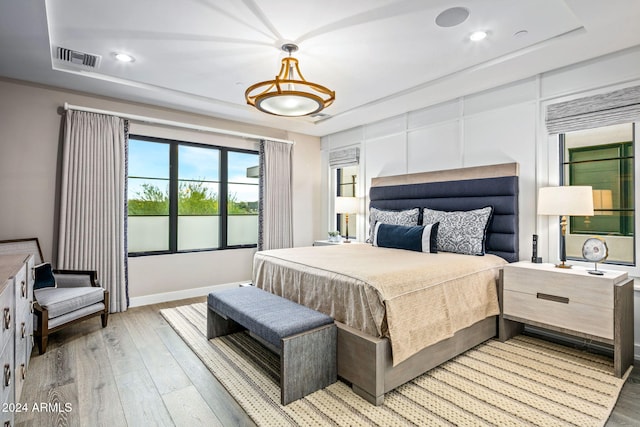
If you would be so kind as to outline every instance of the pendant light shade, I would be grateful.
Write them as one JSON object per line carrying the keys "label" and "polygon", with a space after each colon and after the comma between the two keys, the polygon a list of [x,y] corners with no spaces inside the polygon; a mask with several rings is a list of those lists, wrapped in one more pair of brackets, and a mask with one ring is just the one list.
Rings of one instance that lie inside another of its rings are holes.
{"label": "pendant light shade", "polygon": [[282,66],[274,80],[265,81],[254,84],[245,91],[245,95],[247,103],[266,113],[281,116],[294,117],[310,115],[318,112],[332,104],[335,99],[335,92],[321,85],[306,81],[300,71],[297,58],[291,57],[291,53],[297,51],[298,47],[293,44],[284,44],[281,49],[288,52],[289,56],[282,59]]}

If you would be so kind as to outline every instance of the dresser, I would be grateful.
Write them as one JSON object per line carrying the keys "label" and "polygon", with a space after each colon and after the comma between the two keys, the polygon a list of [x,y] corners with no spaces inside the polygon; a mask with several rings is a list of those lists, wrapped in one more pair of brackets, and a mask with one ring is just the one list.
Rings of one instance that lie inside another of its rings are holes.
{"label": "dresser", "polygon": [[2,313],[0,341],[0,357],[2,392],[0,414],[0,426],[9,427],[13,425],[15,404],[20,398],[23,384],[25,380],[33,344],[33,316],[32,312],[33,300],[34,266],[34,259],[32,255],[0,255],[0,309]]}
{"label": "dresser", "polygon": [[627,272],[605,271],[603,275],[591,275],[586,269],[577,267],[569,269],[557,268],[551,264],[536,264],[528,262],[518,262],[505,266],[502,272],[499,289],[501,309],[499,321],[499,338],[503,341],[520,332],[524,323],[581,338],[611,345],[614,351],[614,368],[616,376],[621,377],[633,362],[634,317],[633,302],[633,279],[628,278]]}

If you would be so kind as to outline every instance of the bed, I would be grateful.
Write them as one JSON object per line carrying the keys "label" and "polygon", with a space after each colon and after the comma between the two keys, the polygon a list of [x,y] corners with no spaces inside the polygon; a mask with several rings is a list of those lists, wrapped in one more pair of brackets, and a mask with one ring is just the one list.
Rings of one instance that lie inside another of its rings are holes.
{"label": "bed", "polygon": [[254,258],[253,280],[256,286],[335,317],[338,328],[338,376],[351,384],[354,391],[373,404],[382,404],[385,393],[455,356],[496,335],[496,316],[499,312],[496,285],[500,269],[504,264],[518,260],[518,164],[505,164],[378,178],[373,178],[370,194],[370,209],[388,212],[419,209],[426,219],[431,214],[426,208],[439,211],[474,211],[490,206],[492,211],[486,230],[486,238],[483,243],[484,256],[464,255],[440,251],[434,254],[357,244],[286,249],[258,252]]}

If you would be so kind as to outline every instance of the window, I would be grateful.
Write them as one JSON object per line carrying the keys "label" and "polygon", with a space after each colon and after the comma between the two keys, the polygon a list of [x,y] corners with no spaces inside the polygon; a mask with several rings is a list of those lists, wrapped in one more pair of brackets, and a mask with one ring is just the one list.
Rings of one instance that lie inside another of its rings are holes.
{"label": "window", "polygon": [[[356,182],[358,170],[358,166],[347,166],[349,167],[337,168],[336,170],[337,196],[356,197]],[[337,228],[341,235],[346,237],[347,228],[346,227],[346,214],[337,214]],[[354,215],[351,215],[349,226],[350,239],[357,235],[357,223]]]}
{"label": "window", "polygon": [[606,262],[629,265],[635,265],[635,249],[634,232],[635,216],[634,187],[634,124],[623,124],[561,134],[563,165],[563,183],[571,185],[592,185],[594,200],[594,217],[570,217],[567,233],[567,258],[582,259],[581,247],[587,236],[603,236],[609,249],[609,256]]}
{"label": "window", "polygon": [[129,142],[128,173],[128,252],[134,255],[181,252],[256,246],[258,233],[258,170],[259,158],[256,152],[137,136],[131,136]]}

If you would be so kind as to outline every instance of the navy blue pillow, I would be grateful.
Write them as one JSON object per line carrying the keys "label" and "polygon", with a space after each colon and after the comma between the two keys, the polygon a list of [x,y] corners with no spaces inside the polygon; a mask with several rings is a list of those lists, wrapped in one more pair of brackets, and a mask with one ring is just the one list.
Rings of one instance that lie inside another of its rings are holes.
{"label": "navy blue pillow", "polygon": [[439,223],[430,224],[423,226],[408,226],[376,223],[374,232],[373,245],[383,247],[409,250],[421,252],[437,253],[437,235]]}
{"label": "navy blue pillow", "polygon": [[34,277],[35,275],[34,289],[40,289],[48,287],[56,287],[55,278],[53,274],[51,264],[49,263],[44,263],[39,265],[34,268]]}

